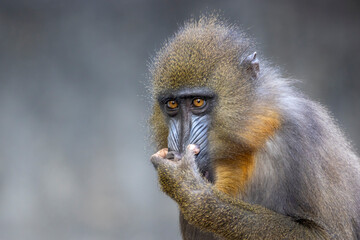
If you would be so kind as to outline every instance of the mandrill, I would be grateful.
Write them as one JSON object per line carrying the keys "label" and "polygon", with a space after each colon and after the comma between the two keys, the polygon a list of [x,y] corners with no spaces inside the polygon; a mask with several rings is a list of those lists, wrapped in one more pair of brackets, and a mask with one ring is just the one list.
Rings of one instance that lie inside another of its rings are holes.
{"label": "mandrill", "polygon": [[157,171],[161,189],[178,204],[180,212],[180,224],[183,240],[233,239],[360,239],[360,162],[349,143],[324,107],[310,100],[292,87],[289,80],[281,76],[278,70],[259,60],[252,43],[240,30],[212,16],[204,16],[197,20],[190,21],[171,38],[156,55],[151,65],[152,94],[154,101],[151,123],[154,141],[161,150],[152,156],[151,160]]}

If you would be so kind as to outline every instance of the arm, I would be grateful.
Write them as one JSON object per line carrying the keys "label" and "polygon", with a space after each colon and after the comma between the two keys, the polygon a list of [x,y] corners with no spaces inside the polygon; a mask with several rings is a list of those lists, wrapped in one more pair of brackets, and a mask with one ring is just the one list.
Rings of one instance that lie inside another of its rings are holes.
{"label": "arm", "polygon": [[194,155],[198,150],[191,144],[182,159],[173,161],[166,159],[167,150],[164,149],[153,155],[151,160],[158,172],[160,185],[164,192],[177,202],[184,217],[189,223],[198,227],[204,230],[212,232],[226,239],[327,239],[331,237],[317,224],[313,221],[309,220],[298,221],[290,216],[285,216],[258,205],[249,204],[231,197],[218,190],[200,176],[195,161]]}

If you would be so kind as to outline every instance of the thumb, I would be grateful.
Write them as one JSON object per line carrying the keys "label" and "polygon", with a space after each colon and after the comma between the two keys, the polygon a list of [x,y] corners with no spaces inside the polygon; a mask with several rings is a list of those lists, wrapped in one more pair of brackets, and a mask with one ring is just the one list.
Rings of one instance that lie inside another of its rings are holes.
{"label": "thumb", "polygon": [[192,165],[195,164],[195,155],[197,155],[200,151],[200,150],[198,146],[194,144],[191,144],[187,146],[185,153],[185,157],[184,159]]}
{"label": "thumb", "polygon": [[157,169],[159,165],[165,162],[166,160],[165,158],[168,152],[168,150],[169,149],[165,148],[163,149],[162,149],[156,153],[152,155],[150,160],[155,168],[156,169]]}

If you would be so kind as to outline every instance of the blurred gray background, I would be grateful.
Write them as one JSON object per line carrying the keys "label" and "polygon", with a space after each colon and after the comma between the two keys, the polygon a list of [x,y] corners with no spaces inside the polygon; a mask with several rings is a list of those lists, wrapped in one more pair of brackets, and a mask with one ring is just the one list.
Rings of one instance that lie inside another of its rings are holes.
{"label": "blurred gray background", "polygon": [[166,38],[172,35],[185,20],[202,12],[218,10],[231,22],[242,26],[258,43],[258,53],[283,69],[285,75],[302,80],[296,85],[309,96],[327,106],[356,148],[360,147],[360,9],[357,1],[297,1],[293,0],[197,1],[144,0],[110,1],[43,0],[23,1],[2,0],[0,4],[0,240],[25,239],[91,239],[111,240],[120,239],[180,239],[177,221],[177,206],[159,191],[155,172],[149,161],[149,156],[156,150],[149,143],[146,119],[151,105],[145,87],[147,83],[147,62]]}

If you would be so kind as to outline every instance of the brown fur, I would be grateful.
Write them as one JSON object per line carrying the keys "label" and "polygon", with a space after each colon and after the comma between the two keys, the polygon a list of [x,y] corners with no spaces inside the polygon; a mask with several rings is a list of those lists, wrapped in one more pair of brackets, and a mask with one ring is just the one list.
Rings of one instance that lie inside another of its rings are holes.
{"label": "brown fur", "polygon": [[[251,93],[252,86],[240,65],[240,61],[246,57],[250,44],[242,34],[242,42],[234,42],[234,38],[240,36],[233,36],[233,29],[224,28],[216,18],[209,18],[203,17],[197,22],[188,23],[173,39],[169,41],[159,53],[153,64],[152,70],[153,78],[153,93],[155,98],[165,90],[176,90],[184,87],[201,86],[206,86],[218,93],[218,107],[215,108],[213,130],[217,136],[221,136],[224,130],[227,139],[229,130],[234,132],[233,139],[228,140],[238,146],[230,153],[216,152],[216,148],[213,153],[216,169],[216,180],[220,189],[235,189],[225,191],[234,194],[238,192],[239,188],[243,189],[251,174],[254,163],[253,158],[254,153],[274,131],[279,126],[279,117],[275,110],[270,108],[259,112],[252,112],[245,103],[249,103],[253,101]],[[166,148],[168,129],[158,106],[155,104],[151,122],[153,126],[155,140],[158,144],[158,148]],[[235,181],[229,181],[231,175],[240,177]],[[240,116],[251,115],[255,116],[250,120]],[[218,155],[221,155],[221,160],[216,160]],[[230,163],[234,163],[231,167],[227,167]],[[226,161],[223,156],[228,156]]]}

